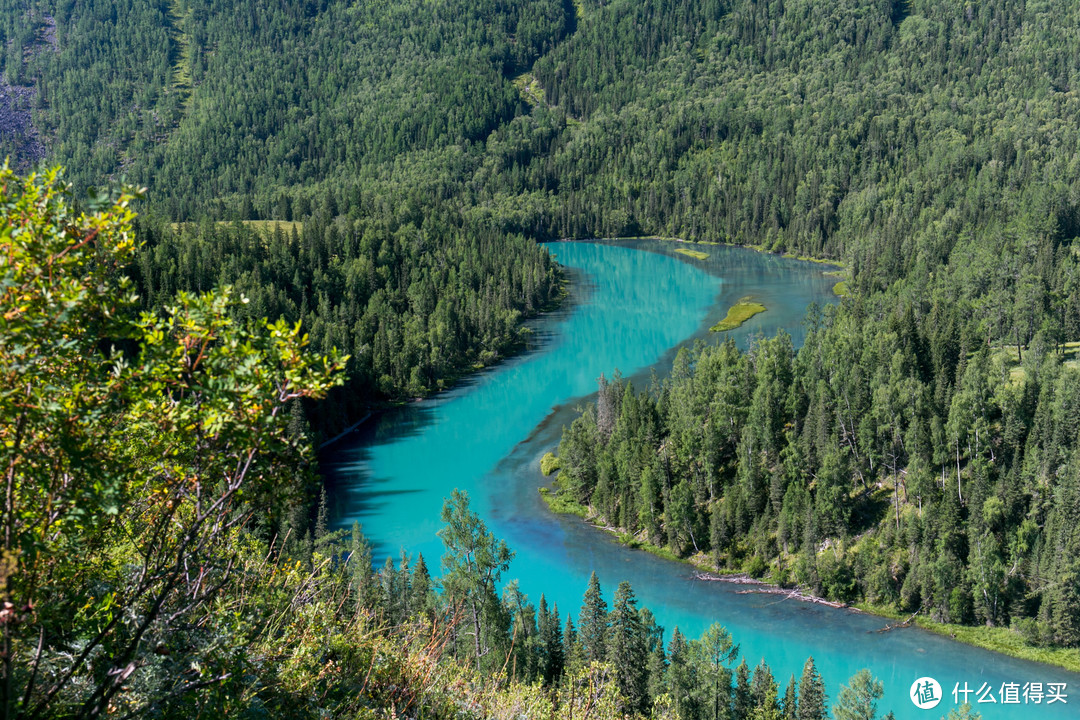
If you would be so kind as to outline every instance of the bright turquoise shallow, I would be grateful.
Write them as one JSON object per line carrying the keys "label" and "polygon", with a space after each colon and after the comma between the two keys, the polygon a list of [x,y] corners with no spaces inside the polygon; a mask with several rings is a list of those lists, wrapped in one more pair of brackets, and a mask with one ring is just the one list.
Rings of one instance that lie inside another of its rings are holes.
{"label": "bright turquoise shallow", "polygon": [[[985,718],[1073,718],[1080,703],[1080,676],[974,649],[916,629],[877,633],[884,620],[767,595],[738,594],[739,586],[693,581],[688,567],[624,548],[574,518],[552,516],[540,500],[536,488],[547,482],[537,472],[539,457],[557,443],[562,426],[574,418],[574,407],[595,390],[597,378],[616,369],[644,383],[651,367],[666,374],[677,346],[709,334],[707,330],[738,299],[749,294],[769,308],[729,334],[744,344],[752,333],[785,330],[801,345],[801,321],[810,302],[831,302],[834,279],[824,275],[822,266],[728,247],[705,247],[710,259],[701,261],[674,255],[674,243],[637,241],[630,243],[556,243],[549,247],[571,274],[571,299],[562,310],[532,323],[535,339],[530,350],[432,399],[381,415],[335,446],[322,463],[334,489],[338,523],[347,526],[358,520],[375,547],[376,566],[389,554],[422,552],[434,571],[443,548],[436,536],[443,499],[456,487],[469,492],[473,507],[518,554],[504,580],[518,579],[522,590],[537,602],[541,593],[576,618],[589,574],[596,570],[609,601],[617,583],[629,579],[641,604],[651,608],[668,631],[676,626],[694,637],[715,620],[730,628],[751,666],[763,656],[783,683],[812,654],[834,699],[844,681],[862,667],[869,667],[887,686],[882,709],[892,709],[898,718],[939,718],[951,708],[954,683],[979,688],[985,681],[997,691],[1002,682],[1067,682],[1079,694],[1066,705],[976,705]],[[935,710],[919,711],[906,697],[913,680],[929,674],[945,688],[946,699]]]}

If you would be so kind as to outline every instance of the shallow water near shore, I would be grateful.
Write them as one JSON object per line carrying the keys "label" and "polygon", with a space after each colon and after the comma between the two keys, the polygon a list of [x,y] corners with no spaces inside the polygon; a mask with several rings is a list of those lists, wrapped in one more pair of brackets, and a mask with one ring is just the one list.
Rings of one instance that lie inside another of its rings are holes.
{"label": "shallow water near shore", "polygon": [[[562,427],[576,417],[576,408],[595,391],[597,378],[618,368],[640,388],[654,370],[661,378],[669,370],[677,348],[699,339],[716,340],[708,331],[738,299],[749,296],[768,309],[727,334],[745,347],[754,334],[787,330],[798,347],[803,339],[802,321],[809,304],[835,302],[827,266],[724,246],[693,246],[709,255],[705,260],[678,255],[676,242],[640,240],[627,242],[557,243],[548,246],[570,275],[570,297],[559,310],[529,323],[534,333],[525,352],[469,378],[448,392],[379,415],[324,451],[321,465],[330,482],[337,523],[346,527],[358,520],[373,545],[376,567],[390,555],[422,553],[435,574],[443,547],[436,536],[443,499],[456,487],[470,493],[472,507],[517,554],[503,581],[516,580],[534,603],[541,593],[576,620],[590,572],[596,571],[609,603],[619,581],[630,580],[640,605],[649,607],[669,633],[676,626],[693,637],[718,620],[731,631],[751,666],[764,657],[782,687],[812,654],[832,700],[855,671],[866,666],[886,685],[879,715],[892,709],[898,719],[942,717],[953,705],[954,684],[977,690],[987,682],[998,703],[972,704],[986,718],[1075,718],[1080,695],[1065,704],[1003,705],[998,691],[1002,683],[1064,682],[1080,693],[1080,675],[970,647],[916,628],[879,633],[886,619],[765,594],[740,593],[748,587],[693,580],[693,568],[620,546],[608,534],[571,517],[551,515],[536,490],[549,481],[538,473],[539,457],[558,443]],[[924,676],[936,677],[944,690],[944,700],[933,710],[918,710],[907,697],[912,681]]]}

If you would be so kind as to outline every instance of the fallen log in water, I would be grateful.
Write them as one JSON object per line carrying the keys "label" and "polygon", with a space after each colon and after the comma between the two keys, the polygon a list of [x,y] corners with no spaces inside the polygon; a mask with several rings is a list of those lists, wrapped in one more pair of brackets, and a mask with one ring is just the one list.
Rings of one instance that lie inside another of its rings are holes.
{"label": "fallen log in water", "polygon": [[887,632],[896,629],[910,627],[912,620],[918,615],[921,610],[918,610],[907,618],[907,619],[899,623],[893,624],[888,624],[884,627],[877,630],[876,632],[881,633]]}
{"label": "fallen log in water", "polygon": [[754,585],[755,589],[739,590],[736,594],[767,594],[784,596],[783,599],[791,599],[845,609],[858,610],[840,602],[831,601],[794,589],[787,589],[776,586],[743,574],[727,575],[728,576],[697,572],[693,576],[696,580],[710,582],[724,582],[739,585]]}

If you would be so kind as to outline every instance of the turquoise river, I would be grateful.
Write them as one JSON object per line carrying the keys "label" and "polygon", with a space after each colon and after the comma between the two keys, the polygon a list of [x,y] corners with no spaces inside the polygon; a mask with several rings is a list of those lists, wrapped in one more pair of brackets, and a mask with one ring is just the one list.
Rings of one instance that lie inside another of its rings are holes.
{"label": "turquoise river", "polygon": [[[675,254],[676,242],[636,241],[551,244],[549,248],[570,276],[570,296],[559,310],[530,322],[533,335],[526,351],[463,381],[450,391],[376,416],[323,452],[322,466],[332,489],[337,523],[346,527],[358,520],[375,549],[376,567],[390,555],[422,553],[434,573],[443,549],[437,535],[441,505],[454,487],[464,490],[491,531],[517,553],[504,582],[515,579],[534,603],[542,594],[576,619],[590,572],[596,571],[609,603],[620,580],[631,582],[640,606],[650,607],[668,633],[676,626],[694,638],[716,620],[730,629],[751,667],[764,657],[783,687],[812,654],[825,681],[830,699],[859,668],[868,667],[886,686],[879,714],[892,709],[899,720],[942,717],[954,706],[953,687],[991,688],[996,704],[971,702],[986,720],[1005,718],[1055,720],[1080,716],[1080,675],[987,652],[914,628],[878,632],[887,622],[878,617],[764,594],[747,594],[739,585],[695,580],[690,567],[618,545],[609,535],[575,518],[551,515],[536,490],[547,482],[538,471],[539,458],[558,443],[562,427],[575,417],[575,408],[595,391],[598,377],[618,369],[639,384],[669,371],[676,349],[711,334],[707,331],[739,297],[751,296],[769,308],[729,334],[745,347],[752,335],[785,329],[799,346],[803,338],[802,321],[808,304],[834,302],[829,267],[735,248],[706,246],[707,260]],[[998,693],[1003,683],[1067,683],[1067,703],[1003,705]],[[933,710],[919,710],[907,696],[913,681],[926,675],[937,679],[943,689],[944,700]]]}

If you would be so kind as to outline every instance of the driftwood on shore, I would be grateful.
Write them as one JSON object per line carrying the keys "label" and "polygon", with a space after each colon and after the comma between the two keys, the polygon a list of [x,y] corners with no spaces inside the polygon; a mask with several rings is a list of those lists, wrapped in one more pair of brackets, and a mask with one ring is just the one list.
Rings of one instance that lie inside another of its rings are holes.
{"label": "driftwood on shore", "polygon": [[754,589],[740,590],[736,594],[766,594],[782,596],[782,599],[794,599],[799,601],[825,605],[830,607],[857,610],[844,603],[831,601],[794,589],[788,589],[779,587],[751,577],[745,574],[725,575],[698,572],[693,575],[696,580],[710,582],[722,582],[739,585],[753,585]]}
{"label": "driftwood on shore", "polygon": [[893,624],[893,623],[888,624],[884,627],[877,630],[876,632],[881,633],[888,632],[895,629],[910,627],[913,620],[919,613],[921,611],[917,611],[901,622]]}

